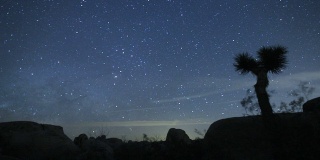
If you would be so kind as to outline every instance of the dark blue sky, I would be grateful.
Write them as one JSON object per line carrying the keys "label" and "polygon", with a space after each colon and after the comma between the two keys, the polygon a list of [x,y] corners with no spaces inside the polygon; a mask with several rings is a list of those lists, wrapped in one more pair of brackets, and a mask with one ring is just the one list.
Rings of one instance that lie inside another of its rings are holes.
{"label": "dark blue sky", "polygon": [[250,1],[246,0],[135,0],[74,0],[70,1],[60,0],[5,0],[0,2],[0,121],[27,120],[62,125],[69,136],[77,135],[83,132],[87,133],[102,127],[110,130],[110,135],[117,137],[124,135],[132,138],[139,137],[142,133],[164,135],[170,127],[185,129],[191,136],[194,128],[203,129],[218,119],[242,115],[244,111],[238,102],[245,96],[246,90],[255,85],[255,77],[250,75],[242,76],[235,72],[233,65],[235,55],[242,52],[248,52],[254,56],[261,46],[282,45],[288,48],[288,67],[278,75],[270,75],[270,89],[276,89],[276,95],[270,99],[277,104],[281,101],[290,102],[287,92],[297,86],[300,81],[306,81],[316,88],[313,97],[319,96],[320,73],[319,69],[320,52],[320,1],[316,0],[267,0]]}

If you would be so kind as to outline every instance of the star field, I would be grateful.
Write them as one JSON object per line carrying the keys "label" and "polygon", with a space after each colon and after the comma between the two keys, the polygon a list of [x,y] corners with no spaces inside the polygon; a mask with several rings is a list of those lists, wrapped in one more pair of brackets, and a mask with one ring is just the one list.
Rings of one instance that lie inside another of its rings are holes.
{"label": "star field", "polygon": [[246,90],[255,85],[255,77],[250,75],[242,76],[234,70],[234,55],[243,52],[248,52],[254,56],[256,52],[261,46],[276,45],[280,44],[288,48],[288,67],[278,75],[269,75],[271,89],[275,89],[277,95],[271,98],[271,102],[289,101],[288,91],[295,88],[300,81],[306,81],[316,88],[314,97],[319,96],[320,73],[319,69],[320,53],[320,2],[313,0],[304,1],[296,0],[291,1],[279,0],[259,1],[237,0],[226,1],[222,0],[139,0],[135,1],[127,0],[75,0],[71,1],[55,0],[37,0],[33,1],[13,0],[5,0],[0,3],[0,121],[30,120],[38,122],[61,125],[70,137],[83,133],[96,131],[96,128],[102,127],[110,130],[110,135],[117,137],[125,135],[129,137],[138,137],[143,133],[164,135],[170,127],[185,129],[191,136],[194,129],[206,129],[213,122],[222,118],[241,116],[244,112],[239,101],[245,96]]}

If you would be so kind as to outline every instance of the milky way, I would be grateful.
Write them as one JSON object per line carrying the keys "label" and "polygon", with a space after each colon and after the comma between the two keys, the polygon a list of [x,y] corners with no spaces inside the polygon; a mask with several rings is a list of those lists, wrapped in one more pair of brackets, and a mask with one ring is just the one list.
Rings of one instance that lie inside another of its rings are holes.
{"label": "milky way", "polygon": [[243,76],[236,72],[233,65],[235,55],[242,52],[248,52],[254,56],[261,46],[282,45],[288,48],[288,67],[278,75],[270,75],[270,88],[276,91],[270,100],[278,105],[280,101],[290,102],[287,92],[295,88],[301,80],[316,88],[312,96],[316,97],[320,95],[320,51],[320,1],[316,0],[305,1],[297,0],[288,1],[282,0],[258,1],[240,0],[138,0],[134,1],[128,0],[74,0],[70,1],[60,0],[1,0],[0,6],[0,122],[9,121],[26,120],[61,125],[70,137],[83,133],[95,135],[100,130],[108,130],[111,136],[117,137],[126,136],[139,139],[143,133],[164,136],[168,129],[172,127],[185,129],[191,136],[195,128],[200,130],[205,129],[213,122],[219,119],[243,115],[244,111],[239,102],[245,95],[247,90],[255,84],[255,77],[250,75]]}

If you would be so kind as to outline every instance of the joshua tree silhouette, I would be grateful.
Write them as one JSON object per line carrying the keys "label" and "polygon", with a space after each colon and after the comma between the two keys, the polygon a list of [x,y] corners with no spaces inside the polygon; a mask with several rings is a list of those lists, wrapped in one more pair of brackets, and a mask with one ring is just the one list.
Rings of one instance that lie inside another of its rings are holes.
{"label": "joshua tree silhouette", "polygon": [[280,73],[286,66],[287,62],[286,58],[287,50],[284,46],[271,46],[267,47],[263,47],[257,51],[258,56],[258,60],[254,58],[246,52],[238,54],[234,59],[235,61],[234,65],[236,70],[240,72],[240,74],[246,74],[250,72],[257,77],[257,81],[254,86],[258,101],[261,111],[262,116],[264,117],[273,115],[273,111],[271,105],[269,101],[269,96],[266,90],[269,83],[268,77],[267,76],[268,72],[276,74]]}

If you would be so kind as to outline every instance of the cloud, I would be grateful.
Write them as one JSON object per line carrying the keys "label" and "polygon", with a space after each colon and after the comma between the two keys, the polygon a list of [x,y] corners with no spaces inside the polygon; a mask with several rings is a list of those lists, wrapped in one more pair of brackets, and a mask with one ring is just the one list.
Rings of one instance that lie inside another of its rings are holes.
{"label": "cloud", "polygon": [[304,72],[298,73],[291,75],[286,76],[286,79],[290,80],[303,81],[320,81],[320,71],[316,71],[312,72]]}
{"label": "cloud", "polygon": [[169,108],[169,106],[167,107],[148,107],[133,109],[126,109],[120,110],[108,111],[108,113],[112,113],[123,112],[138,111],[143,110],[151,110],[158,109]]}
{"label": "cloud", "polygon": [[[228,92],[232,92],[243,89],[251,88],[255,83],[255,77],[246,76],[242,78],[230,80],[225,78],[211,78],[205,77],[194,79],[190,79],[188,84],[193,84],[191,85],[184,85],[192,89],[196,89],[196,86],[201,86],[201,84],[211,84],[205,88],[198,88],[200,94],[194,94],[186,96],[175,97],[167,99],[162,99],[151,101],[156,104],[163,103],[168,103],[182,101],[199,98],[211,96],[218,94],[222,94]],[[320,71],[316,71],[312,72],[303,72],[287,75],[277,75],[273,77],[271,74],[269,79],[270,83],[270,87],[277,87],[277,90],[286,90],[296,88],[300,81],[304,81],[311,82],[312,86],[316,84],[320,84]],[[227,102],[217,102],[217,104],[222,103],[226,103],[235,102],[231,100]],[[203,90],[207,90],[211,88],[214,91],[203,92]],[[220,85],[225,84],[226,80],[230,82],[229,85]],[[210,83],[214,81],[216,83]],[[239,100],[234,100],[237,101]]]}
{"label": "cloud", "polygon": [[[168,99],[165,99],[157,100],[154,101],[152,102],[158,104],[163,103],[179,102],[182,101],[189,100],[197,98],[207,97],[215,94],[220,94],[221,92],[217,93],[219,92],[209,92],[200,94],[194,95],[192,95],[180,97],[176,97]],[[228,103],[237,102],[240,100],[233,100],[229,101],[224,101],[212,103],[215,104],[219,104]]]}
{"label": "cloud", "polygon": [[302,72],[278,77],[273,79],[273,81],[275,81],[276,85],[278,89],[291,89],[296,88],[297,85],[302,81],[311,82],[312,87],[313,86],[316,84],[320,84],[320,71],[316,71],[312,72]]}
{"label": "cloud", "polygon": [[205,124],[210,124],[213,122],[208,122],[197,119],[198,120],[189,120],[181,121],[177,120],[173,121],[126,121],[108,122],[90,122],[78,124],[66,124],[63,126],[69,126],[74,127],[78,126],[85,127],[99,127],[103,126],[114,127],[146,127],[165,126],[177,126],[186,125]]}
{"label": "cloud", "polygon": [[[270,87],[271,86],[276,86],[278,90],[279,89],[283,89],[294,88],[302,81],[311,82],[312,85],[319,84],[320,84],[320,71],[314,71],[312,72],[302,72],[286,75],[280,75],[282,74],[277,75],[269,74]],[[256,82],[256,77],[249,76],[239,79],[231,81],[230,82],[230,86],[232,87],[226,88],[225,92],[238,90],[240,89],[253,87]]]}
{"label": "cloud", "polygon": [[168,99],[164,99],[158,100],[153,101],[153,103],[167,103],[180,101],[193,99],[196,98],[206,97],[210,95],[218,94],[218,92],[216,91],[214,92],[210,92],[204,93],[193,95],[186,96],[176,97]]}
{"label": "cloud", "polygon": [[[186,90],[189,90],[194,91],[190,94],[185,96],[178,96],[170,98],[153,100],[152,103],[160,104],[161,103],[167,103],[183,101],[200,98],[207,97],[220,97],[222,93],[223,94],[234,92],[241,89],[246,88],[246,89],[252,87],[255,83],[255,77],[249,77],[243,77],[240,79],[235,78],[231,79],[223,78],[203,77],[199,77],[191,78],[187,81],[185,83],[183,86],[185,86]],[[232,99],[231,101],[225,102],[218,102],[214,104],[216,104],[234,102]],[[205,84],[207,85],[202,85]]]}

